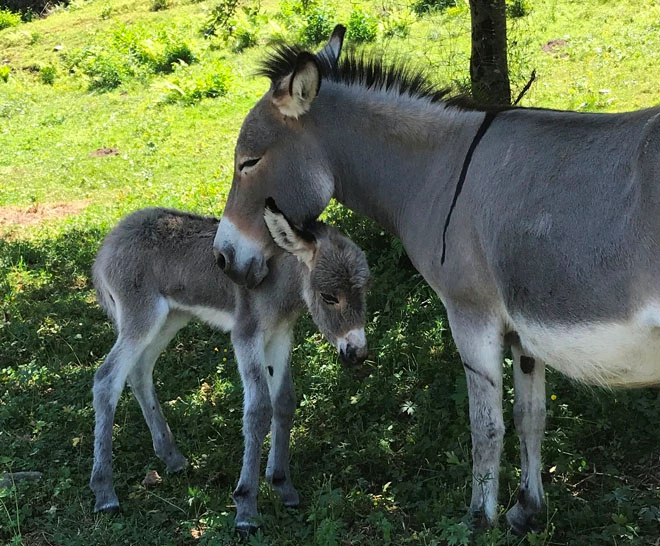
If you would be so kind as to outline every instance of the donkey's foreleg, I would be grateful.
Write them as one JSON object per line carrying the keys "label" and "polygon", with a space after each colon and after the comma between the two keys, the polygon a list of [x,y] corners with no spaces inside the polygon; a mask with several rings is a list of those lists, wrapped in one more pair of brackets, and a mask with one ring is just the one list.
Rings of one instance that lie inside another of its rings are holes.
{"label": "donkey's foreleg", "polygon": [[287,324],[270,339],[266,349],[266,357],[268,385],[273,412],[271,427],[271,444],[266,471],[266,478],[278,493],[282,501],[287,506],[292,507],[299,505],[299,496],[292,483],[289,462],[289,451],[290,433],[296,406],[296,398],[291,376],[290,363],[290,357],[293,333],[292,325]]}
{"label": "donkey's foreleg", "polygon": [[127,339],[120,336],[103,363],[95,373],[93,391],[93,405],[95,412],[94,447],[94,462],[89,485],[95,495],[95,504],[94,511],[110,513],[118,511],[119,507],[119,502],[114,489],[112,471],[112,434],[115,409],[120,396],[125,384],[127,375],[139,358],[139,350]]}
{"label": "donkey's foreleg", "polygon": [[513,370],[515,389],[514,420],[520,443],[521,465],[521,479],[517,503],[507,514],[507,520],[515,532],[523,534],[536,528],[535,516],[542,509],[544,496],[541,478],[541,445],[545,428],[546,411],[545,388],[545,367],[543,362],[523,355],[519,346],[511,346],[514,359]]}
{"label": "donkey's foreleg", "polygon": [[235,522],[239,532],[248,533],[258,526],[254,520],[257,515],[257,500],[260,459],[264,440],[269,428],[272,413],[267,384],[263,337],[259,333],[246,337],[235,330],[232,333],[232,340],[244,391],[243,423],[244,449],[243,464],[238,484],[233,494],[237,512]]}
{"label": "donkey's foreleg", "polygon": [[487,317],[465,314],[448,309],[449,320],[453,337],[463,361],[467,381],[472,442],[473,474],[470,510],[479,525],[494,525],[497,515],[497,501],[500,458],[503,444],[504,428],[502,408],[502,340],[499,325],[491,322],[486,322]]}
{"label": "donkey's foreleg", "polygon": [[164,350],[176,333],[189,322],[189,316],[174,312],[169,314],[165,323],[159,332],[142,354],[138,362],[129,375],[128,380],[134,395],[138,402],[151,433],[154,450],[156,454],[165,464],[168,470],[174,472],[179,471],[187,466],[187,460],[180,452],[164,416],[153,385],[153,370],[160,353]]}

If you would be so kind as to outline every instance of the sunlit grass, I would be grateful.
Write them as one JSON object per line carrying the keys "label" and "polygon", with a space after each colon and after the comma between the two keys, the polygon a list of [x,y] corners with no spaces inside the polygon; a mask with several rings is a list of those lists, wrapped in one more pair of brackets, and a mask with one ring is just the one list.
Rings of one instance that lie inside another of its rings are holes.
{"label": "sunlit grass", "polygon": [[[115,478],[124,513],[116,518],[93,515],[89,478],[93,446],[92,375],[115,340],[112,329],[95,303],[89,269],[102,238],[121,216],[142,206],[159,205],[213,214],[222,212],[233,170],[233,147],[242,120],[268,83],[251,77],[265,44],[235,55],[218,40],[205,39],[199,31],[211,3],[172,2],[170,9],[152,12],[150,1],[97,0],[78,3],[45,19],[0,32],[0,61],[7,59],[12,70],[7,83],[0,81],[0,206],[28,207],[61,201],[90,200],[82,213],[31,227],[0,226],[0,252],[0,471],[40,470],[45,478],[0,495],[0,542],[20,544],[234,544],[232,494],[240,468],[243,445],[240,430],[242,392],[228,337],[195,324],[178,335],[156,367],[157,389],[175,436],[192,465],[182,475],[167,475],[155,456],[138,406],[127,392],[119,403],[115,431]],[[357,373],[340,367],[331,348],[304,318],[298,327],[292,364],[300,403],[292,435],[292,471],[304,503],[299,511],[285,510],[265,485],[260,496],[264,533],[252,538],[251,545],[418,544],[468,544],[469,532],[462,521],[470,493],[470,440],[466,383],[440,302],[402,254],[400,245],[371,225],[334,206],[326,215],[366,249],[374,274],[368,329],[372,359]],[[548,388],[548,429],[544,452],[549,507],[541,535],[520,539],[501,528],[472,538],[474,544],[656,544],[660,531],[658,396],[654,390],[602,392],[579,387],[550,372]],[[514,96],[536,69],[537,78],[523,105],[596,111],[620,111],[660,104],[656,74],[660,52],[660,7],[652,1],[529,1],[529,14],[510,22],[510,63]],[[220,64],[232,71],[232,85],[227,95],[190,105],[162,104],[161,87],[170,76],[144,72],[108,92],[88,92],[88,79],[81,71],[67,72],[61,58],[78,48],[107,43],[120,24],[166,26],[182,31],[199,61],[191,66],[192,75]],[[367,47],[425,65],[437,82],[460,87],[466,83],[469,54],[469,15],[466,2],[411,22],[407,39],[380,39]],[[507,375],[504,406],[508,433],[502,465],[501,504],[511,506],[519,479],[518,448],[513,432],[511,380]],[[403,2],[365,3],[365,7],[382,18],[394,8],[407,9]],[[163,474],[163,483],[153,490],[139,484],[151,468]],[[44,65],[58,67],[52,86],[41,82],[38,71]],[[277,0],[261,4],[270,17],[279,9]],[[91,156],[98,148],[113,148],[117,155]],[[340,16],[349,16],[349,3],[336,6]]]}

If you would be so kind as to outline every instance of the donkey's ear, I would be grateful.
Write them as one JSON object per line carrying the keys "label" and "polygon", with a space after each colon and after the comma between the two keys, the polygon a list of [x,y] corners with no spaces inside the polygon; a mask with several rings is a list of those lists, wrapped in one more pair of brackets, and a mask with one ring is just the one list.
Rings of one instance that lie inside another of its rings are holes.
{"label": "donkey's ear", "polygon": [[346,27],[342,25],[336,25],[333,31],[328,43],[318,54],[319,56],[323,56],[329,60],[332,64],[336,64],[340,56],[346,31]]}
{"label": "donkey's ear", "polygon": [[294,255],[311,270],[317,246],[316,237],[310,232],[301,230],[294,226],[282,212],[277,207],[273,199],[269,198],[266,202],[266,206],[264,214],[265,221],[271,235],[276,244],[286,251]]}
{"label": "donkey's ear", "polygon": [[284,116],[297,118],[307,112],[320,89],[321,77],[319,66],[314,55],[307,52],[303,52],[298,55],[293,72],[282,79],[276,86],[273,96],[273,102]]}

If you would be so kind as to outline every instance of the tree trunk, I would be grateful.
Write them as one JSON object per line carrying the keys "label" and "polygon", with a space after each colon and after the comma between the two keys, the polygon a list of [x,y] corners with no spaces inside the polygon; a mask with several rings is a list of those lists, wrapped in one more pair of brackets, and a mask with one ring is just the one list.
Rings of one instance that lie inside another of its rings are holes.
{"label": "tree trunk", "polygon": [[477,103],[485,105],[507,105],[511,103],[511,97],[507,58],[506,15],[505,0],[470,0],[472,36],[472,48],[470,66],[471,85],[473,97]]}

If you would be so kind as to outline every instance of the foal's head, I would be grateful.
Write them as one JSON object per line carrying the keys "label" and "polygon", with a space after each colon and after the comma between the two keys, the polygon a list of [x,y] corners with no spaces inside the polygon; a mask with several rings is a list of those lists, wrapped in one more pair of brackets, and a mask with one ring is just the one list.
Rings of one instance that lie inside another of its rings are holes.
{"label": "foal's head", "polygon": [[364,328],[366,317],[366,295],[370,274],[366,257],[360,248],[334,228],[320,222],[315,222],[303,228],[295,226],[276,206],[273,200],[269,198],[264,216],[266,224],[275,243],[298,258],[303,265],[305,273],[303,295],[314,322],[322,333],[338,350],[342,361],[348,364],[357,364],[364,361],[368,352]]}

